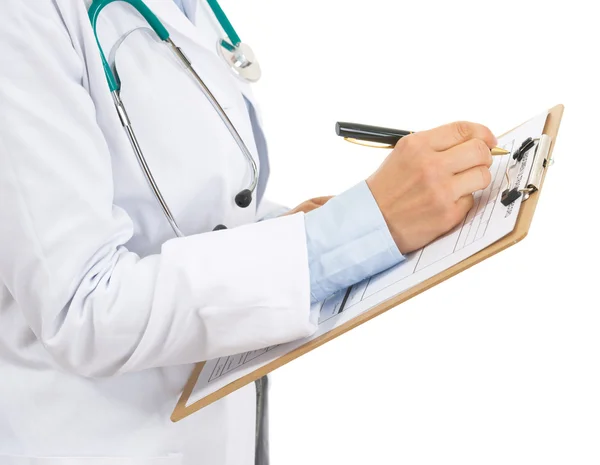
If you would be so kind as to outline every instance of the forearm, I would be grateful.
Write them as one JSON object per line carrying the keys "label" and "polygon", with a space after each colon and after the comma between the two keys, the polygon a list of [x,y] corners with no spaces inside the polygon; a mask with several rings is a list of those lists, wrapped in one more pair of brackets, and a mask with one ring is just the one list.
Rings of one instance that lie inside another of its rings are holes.
{"label": "forearm", "polygon": [[306,214],[305,220],[311,289],[311,298],[313,302],[320,301],[339,290],[350,286],[401,262],[404,258],[398,249],[374,198],[365,182],[362,182],[329,201],[319,208]]}

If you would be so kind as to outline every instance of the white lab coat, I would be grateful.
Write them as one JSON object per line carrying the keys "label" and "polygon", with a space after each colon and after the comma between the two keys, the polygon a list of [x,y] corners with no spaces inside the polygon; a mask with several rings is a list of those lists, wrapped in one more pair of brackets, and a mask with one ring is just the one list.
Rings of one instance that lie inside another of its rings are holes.
{"label": "white lab coat", "polygon": [[[0,13],[0,465],[142,465],[250,465],[254,460],[256,390],[252,384],[175,425],[169,417],[195,362],[310,336],[316,327],[309,319],[309,279],[303,214],[257,223],[256,201],[246,210],[234,205],[234,195],[249,185],[250,167],[210,104],[164,45],[142,30],[129,35],[114,54],[114,46],[128,31],[146,24],[128,4],[113,3],[103,11],[98,26],[106,56],[113,56],[123,84],[122,96],[153,173],[186,238],[175,238],[143,176],[112,104],[84,0],[1,0]],[[170,0],[147,0],[147,4],[159,16],[229,115],[258,162],[256,143],[243,95],[252,102],[249,86],[234,77],[215,51],[219,33],[204,1],[187,0],[195,28]],[[219,222],[230,227],[227,231],[210,232]]]}

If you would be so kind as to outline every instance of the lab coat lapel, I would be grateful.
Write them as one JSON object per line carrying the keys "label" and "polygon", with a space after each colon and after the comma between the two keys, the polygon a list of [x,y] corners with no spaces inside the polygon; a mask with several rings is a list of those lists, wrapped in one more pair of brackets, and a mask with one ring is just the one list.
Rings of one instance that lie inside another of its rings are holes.
{"label": "lab coat lapel", "polygon": [[229,76],[243,95],[248,105],[248,109],[258,153],[258,160],[261,167],[261,171],[257,191],[257,200],[261,199],[264,193],[269,176],[269,168],[268,151],[260,117],[260,110],[255,99],[250,83],[234,76],[228,66],[218,52],[218,43],[224,37],[221,28],[207,1],[197,0],[184,0],[184,7],[188,17],[183,14],[172,0],[147,0],[148,4],[171,31],[181,34],[190,40],[208,50],[213,57],[218,61],[218,65],[225,68]]}
{"label": "lab coat lapel", "polygon": [[[164,11],[164,21],[170,24],[177,31],[207,49],[216,56],[223,66],[231,73],[229,67],[222,58],[218,50],[219,42],[224,36],[222,29],[210,7],[206,1],[196,0],[184,0],[184,6],[189,19],[185,17],[174,4],[173,0],[150,0],[150,2],[159,4],[159,7],[169,11]],[[256,108],[257,106],[250,84],[246,81],[235,77],[236,84],[240,90],[251,104]]]}
{"label": "lab coat lapel", "polygon": [[185,0],[184,3],[186,12],[189,18],[185,16],[172,0],[146,0],[147,4],[165,25],[174,36],[182,36],[205,49],[220,67],[225,69],[240,91],[253,106],[257,107],[256,101],[249,83],[234,76],[228,66],[218,52],[218,43],[224,37],[219,24],[206,1],[194,0]]}
{"label": "lab coat lapel", "polygon": [[[260,120],[260,114],[250,85],[234,76],[228,66],[217,52],[217,44],[222,35],[219,24],[205,1],[199,0],[185,0],[185,9],[191,19],[186,18],[172,0],[144,0],[148,6],[164,24],[178,44],[188,54],[196,49],[203,52],[201,59],[195,54],[194,66],[206,80],[210,88],[214,91],[221,87],[233,86],[239,90],[248,104],[248,116],[251,121],[253,134],[244,131],[243,137],[261,168],[257,196],[259,201],[264,192],[269,173],[267,148]],[[106,87],[94,37],[90,30],[82,44],[86,55],[90,55],[91,59],[87,66],[95,68],[88,78],[94,82],[89,83],[90,92],[97,103],[104,111],[100,112],[100,122],[104,130],[110,128],[107,134],[116,134],[119,147],[112,147],[117,151],[130,152],[129,144],[115,114],[112,101]],[[235,99],[229,90],[229,97],[219,102],[232,112],[234,106],[245,111],[243,99]],[[87,9],[93,0],[84,0],[85,10],[80,11],[79,21],[87,22]],[[59,0],[63,5],[65,15],[69,16],[72,12],[69,8],[70,0]],[[103,41],[106,52],[111,50],[109,36]],[[124,9],[123,13],[117,19],[127,18],[128,9]],[[113,16],[102,17],[114,21],[115,13],[109,13]],[[215,71],[220,67],[222,71],[215,77]],[[216,92],[222,96],[224,92]]]}
{"label": "lab coat lapel", "polygon": [[166,26],[172,35],[180,35],[205,48],[216,55],[216,46],[219,35],[215,25],[210,23],[208,18],[203,12],[199,11],[201,7],[198,2],[191,2],[187,2],[185,8],[190,16],[189,20],[185,15],[172,0],[146,0],[146,3]]}

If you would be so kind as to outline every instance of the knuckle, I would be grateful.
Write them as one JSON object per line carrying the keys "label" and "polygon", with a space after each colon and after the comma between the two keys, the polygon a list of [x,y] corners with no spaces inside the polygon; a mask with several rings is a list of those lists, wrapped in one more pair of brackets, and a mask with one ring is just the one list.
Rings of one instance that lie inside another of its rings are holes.
{"label": "knuckle", "polygon": [[459,222],[465,217],[474,204],[474,199],[472,195],[470,195],[460,199],[455,205],[452,212],[452,226],[456,225]]}
{"label": "knuckle", "polygon": [[474,199],[473,195],[469,195],[460,199],[460,200],[457,204],[457,210],[458,220],[463,219],[474,206]]}
{"label": "knuckle", "polygon": [[468,195],[456,202],[448,202],[441,216],[441,220],[445,227],[449,229],[457,225],[461,221],[462,221],[474,205],[474,199],[473,195]]}
{"label": "knuckle", "polygon": [[465,209],[464,213],[466,214],[474,205],[474,196],[472,195],[470,195],[466,197],[465,205]]}
{"label": "knuckle", "polygon": [[421,146],[422,146],[420,138],[415,134],[411,134],[411,135],[401,138],[396,145],[399,149],[404,150],[410,151],[410,152],[414,151],[418,151]]}
{"label": "knuckle", "polygon": [[454,123],[454,130],[457,136],[458,140],[467,140],[471,137],[472,133],[472,129],[471,124],[465,121],[458,121]]}
{"label": "knuckle", "polygon": [[476,157],[478,164],[488,164],[491,160],[491,154],[490,150],[487,145],[483,140],[479,139],[474,139],[472,143],[476,152]]}
{"label": "knuckle", "polygon": [[488,168],[481,166],[479,168],[482,178],[482,188],[484,188],[488,187],[491,181],[491,173]]}
{"label": "knuckle", "polygon": [[412,146],[412,142],[408,140],[408,137],[404,137],[399,140],[396,144],[394,148],[392,153],[399,154],[410,154],[411,156],[412,149],[411,144]]}
{"label": "knuckle", "polygon": [[496,138],[492,130],[486,126],[484,126],[484,130],[486,133],[486,137],[491,141],[495,141],[497,142]]}

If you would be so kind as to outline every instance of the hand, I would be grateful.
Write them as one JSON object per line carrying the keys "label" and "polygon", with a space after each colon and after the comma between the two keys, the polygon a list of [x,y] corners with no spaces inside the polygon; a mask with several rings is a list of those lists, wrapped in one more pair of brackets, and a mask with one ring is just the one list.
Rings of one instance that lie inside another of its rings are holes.
{"label": "hand", "polygon": [[491,181],[490,167],[492,163],[491,148],[496,146],[497,140],[488,128],[474,123],[459,122],[418,133],[402,138],[377,171],[366,180],[382,212],[391,233],[401,253],[405,254],[424,246],[450,230],[462,221],[473,205],[473,193],[487,187]]}
{"label": "hand", "polygon": [[308,200],[302,203],[294,209],[290,211],[282,216],[291,215],[300,212],[308,213],[309,212],[324,205],[326,202],[332,198],[332,196],[322,196],[324,197],[319,197]]}

